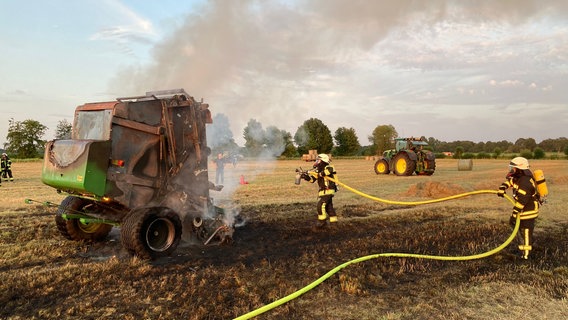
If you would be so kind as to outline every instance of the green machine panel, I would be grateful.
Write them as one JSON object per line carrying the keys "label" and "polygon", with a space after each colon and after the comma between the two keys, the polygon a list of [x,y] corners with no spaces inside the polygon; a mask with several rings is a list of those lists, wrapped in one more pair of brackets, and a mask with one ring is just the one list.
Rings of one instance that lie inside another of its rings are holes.
{"label": "green machine panel", "polygon": [[42,172],[42,182],[59,190],[71,193],[87,194],[99,196],[104,196],[106,187],[106,181],[107,171],[109,164],[111,145],[111,141],[83,140],[55,140],[49,142],[46,146],[44,161]]}

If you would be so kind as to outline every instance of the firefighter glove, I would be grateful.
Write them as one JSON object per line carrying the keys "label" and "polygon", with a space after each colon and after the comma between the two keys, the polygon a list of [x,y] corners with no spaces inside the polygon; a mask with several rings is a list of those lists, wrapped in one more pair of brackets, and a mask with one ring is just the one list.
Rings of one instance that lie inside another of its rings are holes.
{"label": "firefighter glove", "polygon": [[311,181],[311,178],[307,172],[303,172],[301,175],[302,178],[307,181]]}
{"label": "firefighter glove", "polygon": [[500,185],[497,195],[500,197],[504,197],[505,193],[505,192],[508,187],[505,183],[504,183]]}

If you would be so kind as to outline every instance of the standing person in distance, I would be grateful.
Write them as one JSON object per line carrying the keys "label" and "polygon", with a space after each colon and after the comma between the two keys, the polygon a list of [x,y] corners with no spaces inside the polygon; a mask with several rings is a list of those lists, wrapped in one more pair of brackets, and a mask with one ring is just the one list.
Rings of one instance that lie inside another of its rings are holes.
{"label": "standing person in distance", "polygon": [[222,153],[218,153],[217,157],[214,161],[214,162],[216,166],[216,174],[215,183],[216,185],[223,184],[224,182],[224,170],[225,160]]}
{"label": "standing person in distance", "polygon": [[317,214],[318,221],[317,228],[325,227],[328,219],[330,223],[335,223],[338,219],[333,204],[333,198],[337,188],[336,184],[332,181],[325,179],[325,177],[335,178],[336,172],[334,168],[330,163],[331,162],[327,154],[319,154],[313,166],[314,170],[309,172],[305,172],[302,174],[302,178],[312,183],[317,182],[319,189],[318,193]]}
{"label": "standing person in distance", "polygon": [[510,161],[509,168],[509,172],[506,177],[506,181],[500,185],[497,195],[504,198],[505,193],[508,188],[512,188],[513,194],[513,198],[515,202],[509,222],[511,226],[515,227],[517,216],[520,216],[520,225],[518,235],[520,255],[522,259],[528,259],[530,253],[532,249],[533,239],[533,233],[536,220],[538,216],[540,204],[535,181],[532,173],[529,167],[529,163],[527,159],[523,157],[516,157]]}
{"label": "standing person in distance", "polygon": [[3,153],[1,157],[0,161],[1,179],[4,179],[6,181],[13,181],[14,179],[12,173],[11,167],[12,163],[9,157],[6,153]]}

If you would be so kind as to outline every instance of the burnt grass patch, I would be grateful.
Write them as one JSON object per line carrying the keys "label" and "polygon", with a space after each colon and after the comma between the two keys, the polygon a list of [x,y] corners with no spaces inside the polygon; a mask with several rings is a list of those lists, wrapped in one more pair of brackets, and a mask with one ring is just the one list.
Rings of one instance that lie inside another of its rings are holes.
{"label": "burnt grass patch", "polygon": [[[301,289],[340,264],[359,257],[380,253],[410,253],[452,256],[472,255],[490,250],[504,242],[511,232],[507,217],[500,220],[458,215],[455,208],[440,206],[409,208],[368,204],[336,206],[341,218],[338,223],[322,229],[315,229],[315,202],[242,207],[241,213],[246,223],[235,231],[233,244],[216,246],[182,245],[171,257],[149,262],[130,257],[121,247],[120,240],[113,236],[101,243],[71,243],[58,237],[52,225],[52,216],[29,216],[30,223],[7,220],[27,237],[13,235],[7,245],[16,245],[16,239],[21,238],[30,243],[44,243],[49,249],[44,251],[20,249],[18,253],[6,253],[1,270],[0,319],[57,318],[84,319],[230,319],[246,313]],[[488,258],[466,261],[445,261],[404,258],[378,258],[351,265],[343,269],[311,291],[288,303],[261,315],[259,319],[375,319],[391,315],[393,319],[452,318],[461,310],[444,310],[444,301],[451,300],[448,289],[465,289],[486,283],[519,284],[537,288],[549,299],[568,299],[568,224],[562,224],[550,229],[535,228],[536,241],[531,260],[523,261],[514,258],[515,244]],[[24,255],[38,256],[24,259],[17,258]],[[412,308],[412,306],[430,306],[426,308]]]}

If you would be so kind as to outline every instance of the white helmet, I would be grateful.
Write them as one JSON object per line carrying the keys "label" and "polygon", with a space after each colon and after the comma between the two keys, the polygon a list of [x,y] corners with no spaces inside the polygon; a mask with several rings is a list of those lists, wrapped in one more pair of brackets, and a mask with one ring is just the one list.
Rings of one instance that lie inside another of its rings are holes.
{"label": "white helmet", "polygon": [[527,159],[523,157],[517,157],[513,159],[512,159],[509,165],[512,168],[516,168],[521,170],[525,170],[529,169],[529,163]]}
{"label": "white helmet", "polygon": [[329,156],[326,154],[318,154],[317,159],[327,163],[329,164],[330,162]]}

